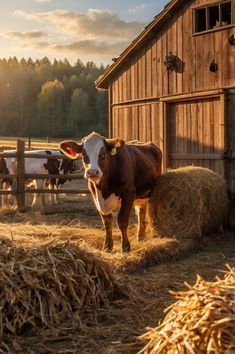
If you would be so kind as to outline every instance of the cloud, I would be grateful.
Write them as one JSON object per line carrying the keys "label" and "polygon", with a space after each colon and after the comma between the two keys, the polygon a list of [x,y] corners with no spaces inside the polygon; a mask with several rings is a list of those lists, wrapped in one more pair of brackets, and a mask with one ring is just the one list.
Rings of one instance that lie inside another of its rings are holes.
{"label": "cloud", "polygon": [[29,40],[37,39],[42,37],[46,37],[47,35],[47,34],[41,31],[32,31],[30,32],[10,32],[4,33],[4,36],[12,38],[12,39]]}
{"label": "cloud", "polygon": [[47,32],[47,38],[43,38],[35,42],[35,39],[26,43],[20,44],[24,49],[39,52],[40,50],[46,53],[55,53],[59,56],[62,55],[74,57],[86,56],[92,58],[102,58],[102,60],[118,56],[143,29],[146,24],[138,21],[133,21],[129,22],[121,19],[116,12],[105,10],[89,9],[86,13],[74,12],[62,10],[57,10],[45,12],[39,12],[29,13],[18,9],[14,14],[28,20],[40,22],[43,28],[43,32]]}
{"label": "cloud", "polygon": [[104,57],[116,55],[121,53],[121,51],[129,44],[125,41],[120,41],[113,43],[109,43],[104,41],[90,40],[83,40],[67,44],[60,44],[45,42],[39,42],[33,45],[34,49],[53,50],[62,53],[62,52],[78,54],[79,55],[91,55],[94,57]]}
{"label": "cloud", "polygon": [[68,35],[78,36],[81,38],[92,39],[101,38],[112,38],[115,40],[120,39],[131,40],[137,36],[144,27],[145,23],[137,21],[132,21],[130,22],[120,19],[117,13],[112,11],[107,10],[103,11],[95,9],[89,9],[86,13],[82,13],[60,10],[46,12],[28,13],[21,10],[15,11],[15,15],[21,16],[26,19],[38,21],[42,23],[49,22],[54,30],[56,29]]}
{"label": "cloud", "polygon": [[137,5],[137,6],[133,8],[129,8],[128,11],[130,13],[135,14],[144,9],[145,7],[146,9],[146,5],[145,3],[143,4]]}
{"label": "cloud", "polygon": [[34,0],[35,2],[42,3],[48,3],[52,1],[50,0]]}

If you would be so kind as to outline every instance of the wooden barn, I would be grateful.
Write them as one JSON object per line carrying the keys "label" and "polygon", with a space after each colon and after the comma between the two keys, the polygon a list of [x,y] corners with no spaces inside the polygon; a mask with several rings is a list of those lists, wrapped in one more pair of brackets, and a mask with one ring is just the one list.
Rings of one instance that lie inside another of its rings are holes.
{"label": "wooden barn", "polygon": [[111,137],[118,136],[126,140],[138,139],[144,141],[152,140],[162,149],[164,157],[163,169],[189,165],[198,165],[210,168],[225,177],[235,193],[235,0],[228,1],[206,0],[172,0],[166,6],[118,58],[113,59],[113,63],[96,82],[97,88],[109,90],[109,133]]}

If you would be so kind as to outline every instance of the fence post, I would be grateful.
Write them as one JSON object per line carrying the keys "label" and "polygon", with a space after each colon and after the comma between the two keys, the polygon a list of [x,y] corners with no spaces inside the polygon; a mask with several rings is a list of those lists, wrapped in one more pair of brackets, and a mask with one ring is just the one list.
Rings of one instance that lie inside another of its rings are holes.
{"label": "fence post", "polygon": [[25,146],[25,142],[22,140],[17,140],[17,192],[16,196],[17,202],[17,208],[20,212],[25,210],[25,160],[24,156]]}

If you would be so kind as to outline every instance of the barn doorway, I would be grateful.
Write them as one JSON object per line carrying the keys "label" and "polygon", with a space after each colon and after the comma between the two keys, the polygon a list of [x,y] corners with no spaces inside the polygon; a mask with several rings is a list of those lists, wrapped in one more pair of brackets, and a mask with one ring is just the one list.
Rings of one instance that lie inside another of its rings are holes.
{"label": "barn doorway", "polygon": [[168,168],[176,168],[190,165],[206,167],[218,173],[225,178],[226,174],[224,155],[226,150],[225,127],[224,95],[217,95],[219,96],[203,99],[193,99],[166,103],[166,127],[167,131],[166,138],[167,162],[166,164]]}

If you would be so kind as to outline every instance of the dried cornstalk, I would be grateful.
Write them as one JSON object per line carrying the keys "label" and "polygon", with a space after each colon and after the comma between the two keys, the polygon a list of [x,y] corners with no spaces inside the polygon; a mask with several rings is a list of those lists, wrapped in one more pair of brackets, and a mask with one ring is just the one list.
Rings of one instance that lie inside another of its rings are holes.
{"label": "dried cornstalk", "polygon": [[94,311],[104,304],[108,304],[115,291],[121,294],[122,291],[109,265],[94,255],[81,249],[74,245],[62,243],[64,244],[47,245],[40,248],[28,249],[8,247],[8,251],[3,256],[0,261],[0,336],[10,333],[20,335],[32,329],[49,328],[76,328],[82,326],[81,313],[90,308]]}
{"label": "dried cornstalk", "polygon": [[139,338],[149,342],[139,353],[152,354],[198,353],[235,353],[235,268],[229,270],[223,280],[218,279],[214,282],[207,282],[198,276],[195,286],[186,285],[189,291],[173,293],[176,297],[179,300],[167,309],[168,313],[162,324],[155,328],[150,329],[143,335]]}

